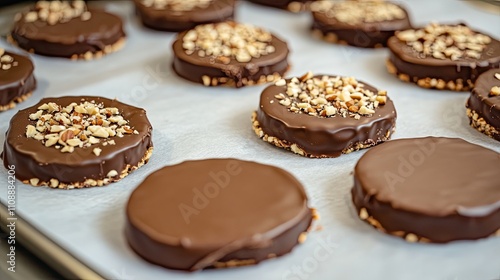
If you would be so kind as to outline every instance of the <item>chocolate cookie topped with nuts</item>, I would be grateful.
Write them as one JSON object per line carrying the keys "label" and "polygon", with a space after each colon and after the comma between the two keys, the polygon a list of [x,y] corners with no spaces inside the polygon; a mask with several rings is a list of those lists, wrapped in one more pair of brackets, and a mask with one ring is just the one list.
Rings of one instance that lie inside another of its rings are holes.
{"label": "chocolate cookie topped with nuts", "polygon": [[498,172],[500,164],[500,154],[496,152],[460,139],[427,137],[429,138],[405,139],[393,140],[371,149],[362,156],[356,165],[354,173],[354,186],[352,190],[352,198],[360,218],[382,232],[403,238],[410,242],[427,242],[442,243],[458,240],[472,240],[495,235],[500,236],[500,190],[498,182]]}
{"label": "chocolate cookie topped with nuts", "polygon": [[314,19],[312,28],[314,36],[329,42],[368,48],[385,47],[389,38],[394,35],[395,31],[405,29],[411,28],[410,22],[407,11],[403,7],[390,2],[380,1],[316,1],[311,6],[312,14]]}
{"label": "chocolate cookie topped with nuts", "polygon": [[179,34],[173,45],[174,58],[173,63],[173,69],[180,76],[188,80],[208,86],[214,86],[223,85],[239,87],[276,81],[288,70],[289,66],[287,59],[289,52],[287,43],[265,30],[251,25],[232,22],[224,22],[222,23],[199,25],[192,29]]}
{"label": "chocolate cookie topped with nuts", "polygon": [[259,108],[252,116],[253,129],[257,135],[265,141],[303,156],[317,158],[335,157],[358,150],[376,145],[389,139],[395,129],[396,111],[392,101],[388,97],[386,91],[378,90],[367,84],[350,77],[323,75],[315,76],[310,72],[299,78],[282,79],[265,89],[261,95]]}
{"label": "chocolate cookie topped with nuts", "polygon": [[479,131],[499,141],[500,141],[500,69],[492,69],[482,74],[481,74],[477,80],[466,105],[467,109],[467,116],[469,117],[471,126],[475,128]]}
{"label": "chocolate cookie topped with nuts", "polygon": [[14,44],[32,53],[49,56],[70,58],[74,60],[81,59],[89,60],[102,57],[104,55],[117,51],[123,47],[125,40],[125,34],[123,30],[121,19],[117,16],[98,9],[89,9],[84,1],[38,1],[32,9],[27,12],[16,15],[13,29],[8,39]]}
{"label": "chocolate cookie topped with nuts", "polygon": [[144,26],[157,30],[178,32],[194,28],[196,25],[203,24],[221,22],[233,19],[235,4],[235,0],[134,0],[137,15],[139,16]]}
{"label": "chocolate cookie topped with nuts", "polygon": [[5,51],[3,48],[0,48],[0,111],[4,111],[15,107],[15,105],[27,99],[31,95],[33,90],[35,90],[37,84],[33,73],[34,69],[34,66],[32,62],[28,57]]}
{"label": "chocolate cookie topped with nuts", "polygon": [[296,13],[307,10],[310,4],[316,0],[249,0],[249,2],[251,2],[262,5],[280,9],[287,10],[291,12]]}
{"label": "chocolate cookie topped with nuts", "polygon": [[447,25],[432,23],[423,28],[406,30],[399,32],[387,42],[391,52],[387,64],[388,71],[404,81],[415,83],[421,87],[443,90],[462,91],[469,91],[480,74],[492,68],[498,68],[500,64],[500,42],[490,36],[474,30],[463,24],[453,25]]}
{"label": "chocolate cookie topped with nuts", "polygon": [[127,223],[125,231],[128,242],[134,251],[149,262],[172,269],[192,271],[210,268],[224,268],[253,265],[267,259],[279,257],[288,253],[297,245],[305,241],[312,221],[317,215],[314,210],[308,207],[308,198],[302,185],[289,173],[277,167],[252,162],[233,159],[208,159],[185,162],[163,168],[148,176],[132,193],[127,204]]}
{"label": "chocolate cookie topped with nuts", "polygon": [[5,166],[14,165],[19,167],[16,171],[16,177],[26,183],[36,186],[45,186],[66,189],[100,186],[122,179],[132,171],[140,167],[149,160],[153,148],[151,139],[152,128],[143,109],[124,104],[120,102],[100,97],[83,96],[73,97],[45,98],[32,107],[20,111],[11,119],[10,126],[7,132],[2,157]]}

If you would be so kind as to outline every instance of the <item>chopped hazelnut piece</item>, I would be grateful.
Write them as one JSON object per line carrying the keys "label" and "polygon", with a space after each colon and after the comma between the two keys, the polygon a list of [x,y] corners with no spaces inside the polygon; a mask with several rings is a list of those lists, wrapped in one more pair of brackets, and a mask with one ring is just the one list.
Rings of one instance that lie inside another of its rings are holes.
{"label": "chopped hazelnut piece", "polygon": [[38,178],[31,178],[30,180],[30,184],[33,186],[38,186],[39,180]]}
{"label": "chopped hazelnut piece", "polygon": [[286,80],[282,79],[280,79],[274,84],[277,86],[285,86],[286,84]]}
{"label": "chopped hazelnut piece", "polygon": [[366,208],[361,208],[359,213],[359,217],[363,220],[367,219],[369,216],[368,212],[367,212]]}
{"label": "chopped hazelnut piece", "polygon": [[418,237],[414,234],[412,233],[408,233],[405,238],[405,240],[411,243],[417,242],[418,241]]}
{"label": "chopped hazelnut piece", "polygon": [[54,188],[58,187],[59,183],[59,181],[57,179],[53,178],[54,179],[50,179],[50,186]]}
{"label": "chopped hazelnut piece", "polygon": [[500,88],[499,86],[495,86],[491,88],[490,93],[491,96],[500,96]]}
{"label": "chopped hazelnut piece", "polygon": [[107,177],[114,177],[118,176],[118,172],[116,170],[112,170],[108,172]]}
{"label": "chopped hazelnut piece", "polygon": [[32,125],[29,125],[27,126],[26,137],[30,138],[35,136],[37,132],[36,127]]}

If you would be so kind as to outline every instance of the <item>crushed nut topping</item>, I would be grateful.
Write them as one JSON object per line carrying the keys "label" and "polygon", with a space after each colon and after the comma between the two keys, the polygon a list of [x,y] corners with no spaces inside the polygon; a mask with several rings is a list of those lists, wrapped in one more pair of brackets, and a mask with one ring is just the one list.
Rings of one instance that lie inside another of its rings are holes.
{"label": "crushed nut topping", "polygon": [[[54,25],[58,23],[64,23],[69,21],[75,18],[79,18],[83,21],[88,21],[91,17],[91,13],[87,9],[85,1],[81,0],[76,0],[74,1],[38,1],[35,6],[34,10],[30,11],[24,15],[24,20],[27,22],[34,22],[38,20],[48,23],[50,25]],[[19,16],[15,18],[20,19]]]}
{"label": "crushed nut topping", "polygon": [[277,86],[286,87],[286,91],[275,96],[281,105],[286,106],[289,111],[296,113],[302,113],[325,118],[339,116],[344,118],[351,117],[359,119],[363,116],[369,116],[375,113],[375,109],[387,103],[387,91],[379,91],[375,93],[365,88],[364,85],[352,77],[329,76],[315,77],[312,72],[308,73],[299,78],[295,77],[288,81],[281,79],[274,84]]}
{"label": "crushed nut topping", "polygon": [[13,67],[18,66],[18,62],[14,60],[14,58],[10,55],[5,53],[5,50],[2,48],[0,48],[0,70],[8,70],[12,68]]}
{"label": "crushed nut topping", "polygon": [[227,64],[234,58],[239,62],[244,63],[251,61],[251,59],[270,54],[275,52],[275,47],[270,44],[272,38],[272,34],[262,29],[251,25],[232,22],[223,23],[199,25],[185,34],[183,38],[183,47],[186,53],[190,55],[196,52],[201,57],[211,57],[217,62]]}
{"label": "crushed nut topping", "polygon": [[[74,102],[64,107],[53,102],[45,103],[38,107],[37,112],[29,115],[29,119],[33,122],[26,127],[26,137],[35,139],[42,142],[46,147],[54,147],[62,152],[73,152],[75,148],[79,148],[89,147],[95,144],[101,143],[104,145],[114,145],[115,141],[108,138],[113,137],[124,137],[125,135],[138,134],[139,132],[131,128],[128,120],[124,119],[120,113],[118,108],[112,107],[106,107],[101,103],[96,105],[95,101],[83,101],[79,104]],[[99,148],[94,148],[93,152],[97,157],[102,150]]]}
{"label": "crushed nut topping", "polygon": [[478,33],[472,30],[468,27],[464,25],[441,25],[437,23],[431,23],[424,28],[415,30],[413,29],[397,32],[396,33],[397,38],[413,48],[422,58],[431,57],[442,60],[446,59],[450,59],[454,61],[467,58],[472,59],[479,59],[483,51],[491,41],[491,38],[483,34]]}
{"label": "crushed nut topping", "polygon": [[324,13],[329,18],[333,18],[340,22],[341,22],[353,25],[363,23],[369,23],[387,21],[406,18],[406,14],[402,8],[392,3],[380,1],[345,1],[341,2],[331,1],[316,1],[311,4],[311,9],[315,12]]}
{"label": "crushed nut topping", "polygon": [[190,11],[196,8],[206,9],[210,5],[213,0],[142,0],[141,2],[144,6],[149,8],[152,7],[156,10],[168,10],[176,12],[183,12]]}

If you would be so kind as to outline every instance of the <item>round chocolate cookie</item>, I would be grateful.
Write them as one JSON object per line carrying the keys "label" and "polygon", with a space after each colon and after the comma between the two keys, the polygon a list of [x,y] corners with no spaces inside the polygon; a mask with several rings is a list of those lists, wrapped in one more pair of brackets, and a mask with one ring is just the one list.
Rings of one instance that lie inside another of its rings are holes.
{"label": "round chocolate cookie", "polygon": [[118,16],[96,9],[88,9],[84,1],[38,1],[30,11],[17,15],[15,23],[9,39],[12,43],[32,53],[49,56],[70,58],[74,60],[79,59],[91,60],[121,49],[125,41],[125,34],[122,27],[122,21]]}
{"label": "round chocolate cookie", "polygon": [[29,58],[24,56],[9,52],[7,52],[2,48],[0,48],[0,111],[4,111],[15,107],[16,103],[20,103],[28,98],[36,87],[36,81],[33,74],[34,68],[33,64]]}
{"label": "round chocolate cookie", "polygon": [[130,196],[127,207],[127,216],[126,237],[133,250],[147,261],[172,269],[193,271],[208,268],[221,268],[256,264],[263,260],[280,256],[290,252],[299,243],[304,242],[315,213],[307,206],[308,200],[302,185],[289,173],[277,167],[233,159],[206,159],[208,160],[189,161],[176,165],[164,167],[148,176]]}
{"label": "round chocolate cookie", "polygon": [[308,9],[308,8],[310,4],[316,0],[249,0],[249,2],[251,2],[262,5],[280,9],[287,10],[291,12],[297,13]]}
{"label": "round chocolate cookie", "polygon": [[19,111],[11,120],[6,136],[2,157],[5,167],[16,165],[16,177],[24,182],[36,186],[48,186],[54,188],[68,189],[99,186],[120,180],[147,162],[151,155],[153,147],[151,140],[152,128],[143,109],[124,104],[120,102],[100,97],[84,96],[73,96],[71,97],[49,98],[43,99],[37,104],[32,107]]}
{"label": "round chocolate cookie", "polygon": [[288,70],[289,66],[287,59],[289,51],[286,43],[270,33],[260,28],[249,25],[232,22],[224,22],[222,23],[199,25],[193,29],[180,33],[173,45],[173,69],[180,76],[188,80],[210,86],[225,85],[239,87],[276,81]]}
{"label": "round chocolate cookie", "polygon": [[389,2],[381,1],[316,1],[311,6],[312,14],[314,19],[312,28],[314,36],[325,40],[329,42],[368,48],[385,47],[389,38],[398,30],[411,28],[410,21],[406,10],[401,6]]}
{"label": "round chocolate cookie", "polygon": [[335,157],[358,150],[376,145],[389,139],[394,130],[397,114],[393,103],[387,96],[386,91],[380,91],[369,85],[350,77],[330,76],[315,76],[310,72],[301,77],[284,80],[280,80],[273,85],[266,88],[261,95],[259,108],[252,116],[253,129],[257,135],[265,141],[303,156],[316,158]]}
{"label": "round chocolate cookie", "polygon": [[495,139],[500,141],[500,69],[492,69],[480,75],[476,81],[474,89],[472,91],[471,95],[466,104],[467,110],[467,116],[469,117],[471,126],[475,128],[479,131]]}
{"label": "round chocolate cookie", "polygon": [[137,15],[139,16],[144,26],[157,30],[178,32],[194,28],[196,25],[210,23],[220,22],[233,19],[234,13],[235,0],[134,0]]}
{"label": "round chocolate cookie", "polygon": [[415,83],[420,87],[444,90],[463,91],[469,90],[474,86],[474,82],[480,74],[492,68],[498,68],[500,64],[500,42],[489,36],[473,30],[465,25],[444,25],[432,23],[421,29],[412,29],[396,32],[396,36],[389,38],[388,45],[391,52],[387,64],[387,68],[390,73],[395,75],[402,81]]}
{"label": "round chocolate cookie", "polygon": [[374,148],[363,155],[356,165],[354,175],[354,186],[352,190],[352,199],[361,219],[370,224],[382,232],[404,238],[409,242],[428,242],[443,243],[456,240],[477,239],[500,234],[500,186],[498,182],[498,174],[500,163],[500,154],[480,146],[472,144],[461,139],[427,137],[429,138],[403,139],[390,141]]}

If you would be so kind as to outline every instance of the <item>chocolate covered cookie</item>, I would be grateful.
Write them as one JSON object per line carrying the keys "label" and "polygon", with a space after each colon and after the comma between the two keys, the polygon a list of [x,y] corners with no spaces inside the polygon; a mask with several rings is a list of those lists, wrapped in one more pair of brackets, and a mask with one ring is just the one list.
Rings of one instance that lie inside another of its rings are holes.
{"label": "chocolate covered cookie", "polygon": [[144,26],[157,30],[178,32],[194,28],[196,25],[219,22],[233,19],[234,13],[235,0],[134,0],[137,15],[139,16]]}
{"label": "chocolate covered cookie", "polygon": [[471,126],[475,128],[479,131],[495,139],[500,141],[500,69],[492,69],[482,74],[481,74],[477,80],[466,105],[467,109],[467,116],[469,117]]}
{"label": "chocolate covered cookie", "polygon": [[24,182],[36,186],[45,186],[67,189],[100,186],[120,180],[147,162],[151,155],[153,147],[151,140],[152,128],[143,109],[124,104],[120,102],[100,97],[84,96],[45,98],[32,107],[19,111],[11,120],[6,136],[2,158],[5,166],[16,166],[16,177]]}
{"label": "chocolate covered cookie", "polygon": [[411,28],[410,22],[407,11],[403,7],[390,2],[380,1],[316,1],[311,6],[312,14],[314,19],[312,28],[314,36],[318,37],[330,42],[368,48],[383,47],[387,45],[387,40],[398,30]]}
{"label": "chocolate covered cookie", "polygon": [[117,51],[123,47],[125,40],[125,34],[123,30],[121,19],[117,16],[98,9],[89,9],[84,1],[38,1],[34,7],[28,11],[17,15],[9,40],[20,47],[30,52],[48,56],[90,60]]}
{"label": "chocolate covered cookie", "polygon": [[444,25],[436,23],[432,23],[423,28],[406,30],[399,32],[393,37],[389,39],[388,44],[391,53],[387,63],[387,68],[390,73],[395,75],[405,82],[415,83],[421,87],[444,90],[463,91],[469,90],[474,86],[474,82],[480,74],[492,68],[498,68],[500,64],[500,42],[492,37],[471,29],[464,24],[452,25]]}
{"label": "chocolate covered cookie", "polygon": [[259,108],[252,116],[253,128],[258,137],[278,147],[286,149],[303,156],[316,158],[335,157],[361,149],[371,147],[389,139],[395,129],[396,111],[393,103],[387,95],[387,91],[378,90],[367,84],[350,77],[331,76],[325,75],[314,76],[310,72],[300,78],[284,79],[278,81],[273,85],[266,88],[261,95]]}
{"label": "chocolate covered cookie", "polygon": [[310,4],[316,0],[249,0],[249,2],[251,2],[262,5],[280,9],[287,10],[291,12],[297,13],[308,9],[308,8]]}
{"label": "chocolate covered cookie", "polygon": [[352,199],[361,219],[385,233],[404,238],[409,242],[429,242],[442,243],[458,240],[472,240],[500,234],[500,188],[498,182],[498,174],[500,163],[500,154],[496,152],[460,139],[428,137],[424,138],[393,140],[371,149],[363,155],[356,165],[354,175],[354,187],[352,191]]}
{"label": "chocolate covered cookie", "polygon": [[36,81],[33,73],[34,69],[32,61],[27,57],[6,51],[2,48],[0,48],[0,111],[4,111],[15,107],[15,105],[27,99],[32,93],[32,92],[36,87]]}
{"label": "chocolate covered cookie", "polygon": [[315,215],[308,205],[308,199],[302,186],[291,174],[277,167],[233,159],[208,159],[187,162],[162,168],[148,176],[130,196],[126,210],[127,218],[126,237],[133,250],[147,261],[172,269],[192,271],[208,268],[221,268],[256,264],[265,259],[277,257],[288,253],[299,243],[305,241],[307,232]]}
{"label": "chocolate covered cookie", "polygon": [[173,69],[180,76],[188,80],[208,86],[224,85],[237,87],[272,82],[278,79],[288,70],[289,66],[287,59],[289,52],[287,43],[278,38],[267,31],[255,26],[233,22],[223,22],[223,23],[199,25],[193,29],[179,34],[173,45]]}

